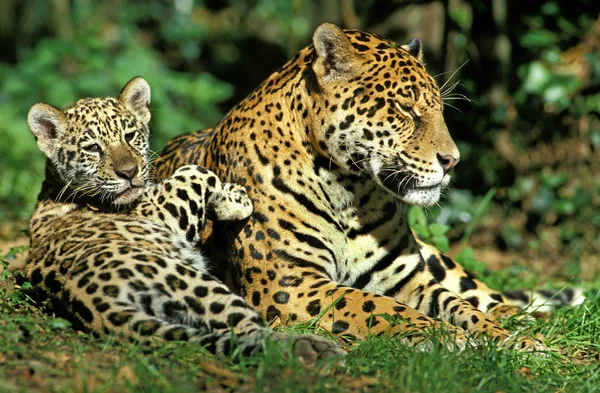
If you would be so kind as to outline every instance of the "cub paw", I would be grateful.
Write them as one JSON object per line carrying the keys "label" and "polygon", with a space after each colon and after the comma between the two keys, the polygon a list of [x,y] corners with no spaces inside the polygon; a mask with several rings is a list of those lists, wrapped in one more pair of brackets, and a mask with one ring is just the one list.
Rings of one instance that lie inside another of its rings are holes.
{"label": "cub paw", "polygon": [[249,217],[253,211],[253,207],[252,202],[248,196],[245,188],[240,185],[232,183],[223,183],[223,190],[219,196],[219,200],[215,202],[214,211],[218,220],[241,220]]}

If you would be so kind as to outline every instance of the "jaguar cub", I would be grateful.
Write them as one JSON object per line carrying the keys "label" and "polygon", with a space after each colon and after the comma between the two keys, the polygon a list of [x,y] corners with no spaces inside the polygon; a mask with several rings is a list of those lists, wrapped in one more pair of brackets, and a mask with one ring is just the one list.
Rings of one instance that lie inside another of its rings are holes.
{"label": "jaguar cub", "polygon": [[243,187],[230,183],[221,183],[215,174],[195,165],[181,167],[172,176],[157,184],[152,183],[149,156],[150,87],[143,78],[134,78],[123,89],[118,98],[85,98],[64,112],[45,104],[35,104],[28,114],[28,122],[40,150],[47,156],[46,175],[30,225],[31,244],[25,272],[32,284],[37,285],[87,329],[99,334],[111,333],[134,339],[153,337],[166,340],[185,340],[203,345],[218,355],[227,356],[236,348],[246,355],[261,350],[266,337],[283,343],[292,342],[294,354],[309,362],[318,358],[345,353],[335,343],[312,335],[287,335],[271,331],[257,312],[209,273],[206,262],[197,249],[201,231],[207,218],[218,220],[243,220],[252,214],[252,205]]}

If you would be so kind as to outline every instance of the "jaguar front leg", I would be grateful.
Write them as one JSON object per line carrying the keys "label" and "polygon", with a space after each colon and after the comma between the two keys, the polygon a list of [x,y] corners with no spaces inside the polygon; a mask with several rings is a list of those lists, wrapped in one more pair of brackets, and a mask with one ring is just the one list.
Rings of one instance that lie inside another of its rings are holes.
{"label": "jaguar front leg", "polygon": [[459,264],[441,252],[435,247],[421,241],[415,236],[420,252],[425,262],[427,269],[443,287],[457,294],[494,320],[502,320],[517,315],[522,312],[520,308],[513,304],[501,293],[488,287],[486,284],[474,277]]}
{"label": "jaguar front leg", "polygon": [[459,264],[432,246],[417,240],[420,252],[426,262],[427,268],[444,287],[456,293],[469,302],[475,307],[484,312],[493,319],[500,320],[515,316],[519,318],[534,318],[531,314],[522,311],[526,309],[547,312],[562,307],[579,305],[586,299],[581,288],[565,288],[559,291],[545,290],[522,291],[500,292],[490,288],[484,283],[474,277]]}
{"label": "jaguar front leg", "polygon": [[255,266],[246,270],[242,284],[249,303],[255,307],[270,321],[278,319],[284,323],[313,320],[320,326],[332,333],[361,339],[371,335],[382,336],[400,336],[406,344],[425,349],[431,348],[434,332],[445,332],[438,337],[446,348],[463,350],[472,343],[462,329],[433,319],[412,308],[389,297],[349,287],[336,283],[324,274],[309,267],[298,266],[288,261],[276,259],[271,261],[274,270],[268,270]]}
{"label": "jaguar front leg", "polygon": [[429,316],[442,319],[462,328],[478,340],[491,340],[498,345],[518,350],[531,351],[548,351],[543,343],[538,340],[517,336],[499,326],[497,322],[475,307],[469,302],[442,285],[427,269],[426,264],[419,255],[411,257],[417,261],[413,263],[407,263],[402,276],[397,277],[398,282],[403,284],[398,290],[388,294],[393,298],[409,305]]}

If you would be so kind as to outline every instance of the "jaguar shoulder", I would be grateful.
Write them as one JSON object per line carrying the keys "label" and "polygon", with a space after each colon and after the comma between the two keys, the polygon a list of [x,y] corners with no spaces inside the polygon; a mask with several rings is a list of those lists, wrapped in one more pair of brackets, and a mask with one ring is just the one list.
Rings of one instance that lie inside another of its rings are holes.
{"label": "jaguar shoulder", "polygon": [[195,165],[181,167],[170,177],[157,184],[152,183],[149,155],[150,88],[144,79],[135,78],[124,87],[118,98],[85,98],[63,112],[46,104],[36,104],[29,112],[28,121],[39,148],[47,157],[46,177],[31,222],[31,248],[26,264],[26,275],[33,284],[41,287],[54,302],[61,305],[79,325],[97,334],[114,334],[133,339],[151,338],[189,341],[206,347],[215,354],[228,356],[236,343],[243,354],[258,351],[267,337],[283,343],[294,342],[294,352],[309,362],[323,356],[343,354],[342,350],[333,342],[311,335],[287,335],[272,332],[254,309],[209,273],[206,262],[196,247],[206,219],[223,220],[243,220],[252,213],[252,205],[243,187],[230,183],[222,183],[214,173]]}

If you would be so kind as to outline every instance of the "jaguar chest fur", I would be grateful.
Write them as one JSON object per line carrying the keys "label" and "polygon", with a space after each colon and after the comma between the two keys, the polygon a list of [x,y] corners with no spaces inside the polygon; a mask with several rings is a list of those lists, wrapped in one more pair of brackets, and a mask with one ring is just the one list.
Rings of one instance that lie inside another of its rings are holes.
{"label": "jaguar chest fur", "polygon": [[[273,209],[280,212],[278,217],[287,213],[288,218],[279,218],[276,226],[267,228],[268,247],[281,254],[287,246],[286,242],[294,244],[297,250],[303,250],[298,254],[292,254],[299,258],[308,253],[322,261],[321,267],[324,273],[340,284],[353,286],[381,293],[386,291],[385,281],[378,278],[370,279],[371,275],[389,275],[389,269],[399,271],[404,262],[396,256],[419,254],[416,245],[407,234],[408,229],[404,220],[406,208],[370,179],[351,175],[342,170],[330,168],[330,161],[322,161],[323,167],[313,166],[315,176],[308,181],[315,187],[307,187],[295,195],[303,195],[313,203],[307,212],[294,210],[279,201]],[[397,244],[396,250],[389,251],[389,244]],[[296,239],[299,243],[291,243],[289,237]],[[310,216],[311,220],[306,220],[302,218]],[[296,199],[289,196],[291,202]],[[268,209],[265,215],[272,212]]]}

